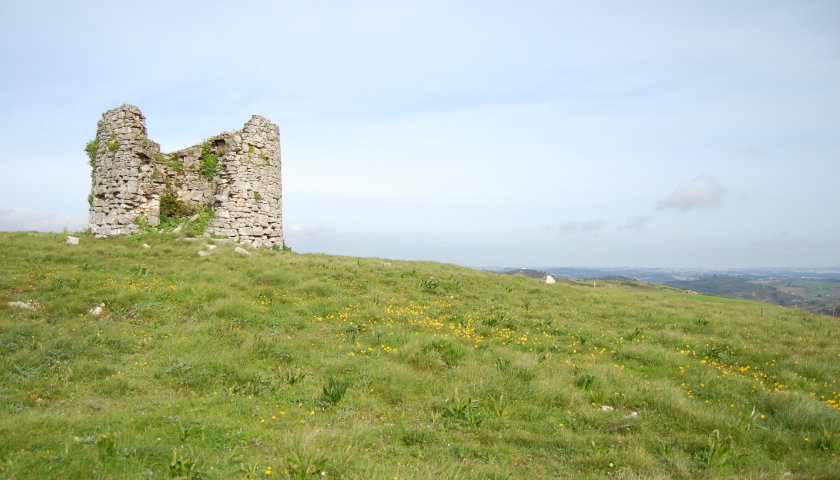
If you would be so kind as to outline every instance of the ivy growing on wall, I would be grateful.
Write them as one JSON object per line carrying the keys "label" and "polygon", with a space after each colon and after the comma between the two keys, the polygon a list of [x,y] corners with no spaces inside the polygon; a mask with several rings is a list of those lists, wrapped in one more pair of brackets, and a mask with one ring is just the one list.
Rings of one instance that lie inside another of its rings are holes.
{"label": "ivy growing on wall", "polygon": [[[98,138],[93,138],[95,139],[89,141],[85,146],[85,151],[89,159],[89,164],[91,167],[91,185],[93,186],[94,179],[94,175],[96,170],[96,157],[99,145]],[[92,206],[94,196],[92,193],[88,195],[88,203]]]}
{"label": "ivy growing on wall", "polygon": [[218,163],[218,157],[212,148],[209,142],[207,140],[201,144],[201,154],[199,159],[200,163],[200,175],[207,180],[212,180],[216,174]]}
{"label": "ivy growing on wall", "polygon": [[89,159],[89,164],[95,171],[96,165],[95,161],[99,145],[98,138],[94,138],[94,139],[88,142],[85,147],[85,151]]}

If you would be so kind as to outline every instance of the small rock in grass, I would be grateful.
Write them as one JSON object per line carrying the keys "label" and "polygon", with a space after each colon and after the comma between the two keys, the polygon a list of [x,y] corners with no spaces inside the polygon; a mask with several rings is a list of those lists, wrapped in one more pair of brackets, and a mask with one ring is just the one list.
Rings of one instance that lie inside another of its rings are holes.
{"label": "small rock in grass", "polygon": [[151,247],[149,245],[144,243],[143,245],[142,243],[142,248],[147,249]]}
{"label": "small rock in grass", "polygon": [[603,412],[610,412],[614,410],[614,408],[610,406],[606,405],[604,405],[599,409]]}
{"label": "small rock in grass", "polygon": [[391,267],[391,263],[389,262],[382,262],[382,265],[386,267]]}
{"label": "small rock in grass", "polygon": [[70,236],[68,235],[66,238],[66,244],[73,245],[78,245],[79,243],[79,239],[78,237]]}
{"label": "small rock in grass", "polygon": [[205,256],[209,255],[209,252],[205,251],[198,251],[198,255],[202,257]]}
{"label": "small rock in grass", "polygon": [[639,417],[640,416],[638,412],[634,411],[628,415],[627,415],[623,418],[630,419],[634,419]]}
{"label": "small rock in grass", "polygon": [[212,250],[217,248],[217,245],[205,244],[205,246],[208,250]]}
{"label": "small rock in grass", "polygon": [[234,250],[234,252],[242,255],[250,256],[251,254],[251,253],[241,247],[236,247]]}
{"label": "small rock in grass", "polygon": [[89,310],[89,313],[94,316],[98,316],[102,314],[104,310],[105,305],[104,303],[100,303],[100,304],[93,307]]}
{"label": "small rock in grass", "polygon": [[546,275],[545,278],[545,283],[548,284],[555,284],[556,282],[555,278],[551,275]]}
{"label": "small rock in grass", "polygon": [[37,308],[38,304],[30,299],[29,301],[25,302],[15,301],[11,301],[7,303],[10,307],[16,308],[20,308],[29,310],[33,310]]}

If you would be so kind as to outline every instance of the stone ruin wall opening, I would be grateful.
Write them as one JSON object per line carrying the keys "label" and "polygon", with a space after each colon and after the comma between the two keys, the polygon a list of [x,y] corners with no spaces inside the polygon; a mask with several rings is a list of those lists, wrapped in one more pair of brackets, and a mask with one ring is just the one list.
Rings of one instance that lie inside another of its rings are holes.
{"label": "stone ruin wall opening", "polygon": [[223,236],[245,244],[274,247],[283,247],[279,134],[279,128],[263,117],[254,115],[240,131],[223,133],[210,138],[201,144],[168,154],[161,153],[159,144],[148,140],[144,116],[136,106],[124,105],[104,113],[98,124],[96,137],[91,146],[93,172],[89,224],[92,233],[105,236],[136,233],[145,225],[156,227],[161,224],[161,203],[184,205],[195,211],[206,209],[211,214],[205,234]]}

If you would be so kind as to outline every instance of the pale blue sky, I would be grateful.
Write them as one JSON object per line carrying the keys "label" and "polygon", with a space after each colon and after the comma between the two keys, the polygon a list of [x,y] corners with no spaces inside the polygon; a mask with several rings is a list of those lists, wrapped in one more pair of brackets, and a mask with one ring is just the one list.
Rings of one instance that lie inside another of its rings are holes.
{"label": "pale blue sky", "polygon": [[218,133],[239,128],[255,113],[280,125],[283,161],[284,225],[288,244],[296,251],[446,261],[472,266],[668,266],[679,267],[840,266],[840,1],[412,1],[218,1],[77,2],[7,1],[0,2],[0,56],[4,72],[0,79],[0,230],[86,228],[89,171],[83,149],[103,111],[127,102],[141,107],[151,138],[171,152]]}

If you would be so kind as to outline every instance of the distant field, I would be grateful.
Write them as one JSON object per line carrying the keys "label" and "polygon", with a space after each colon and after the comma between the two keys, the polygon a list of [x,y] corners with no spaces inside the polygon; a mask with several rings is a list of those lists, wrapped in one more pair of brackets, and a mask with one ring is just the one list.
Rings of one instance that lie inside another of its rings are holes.
{"label": "distant field", "polygon": [[253,478],[420,479],[618,478],[633,479],[836,479],[840,470],[840,333],[837,319],[759,303],[685,292],[625,280],[547,284],[524,276],[503,276],[445,264],[251,250],[250,257],[234,253],[234,245],[155,234],[97,240],[83,234],[79,245],[65,245],[63,235],[5,232],[0,235],[0,436],[0,477],[13,479],[170,478],[201,479]]}
{"label": "distant field", "polygon": [[779,287],[779,288],[782,292],[794,295],[800,296],[804,296],[806,293],[806,288],[802,287]]}
{"label": "distant field", "polygon": [[807,280],[797,280],[792,282],[791,281],[791,286],[803,289],[803,293],[798,294],[810,299],[814,299],[823,296],[828,296],[836,298],[840,298],[840,282],[815,281]]}

